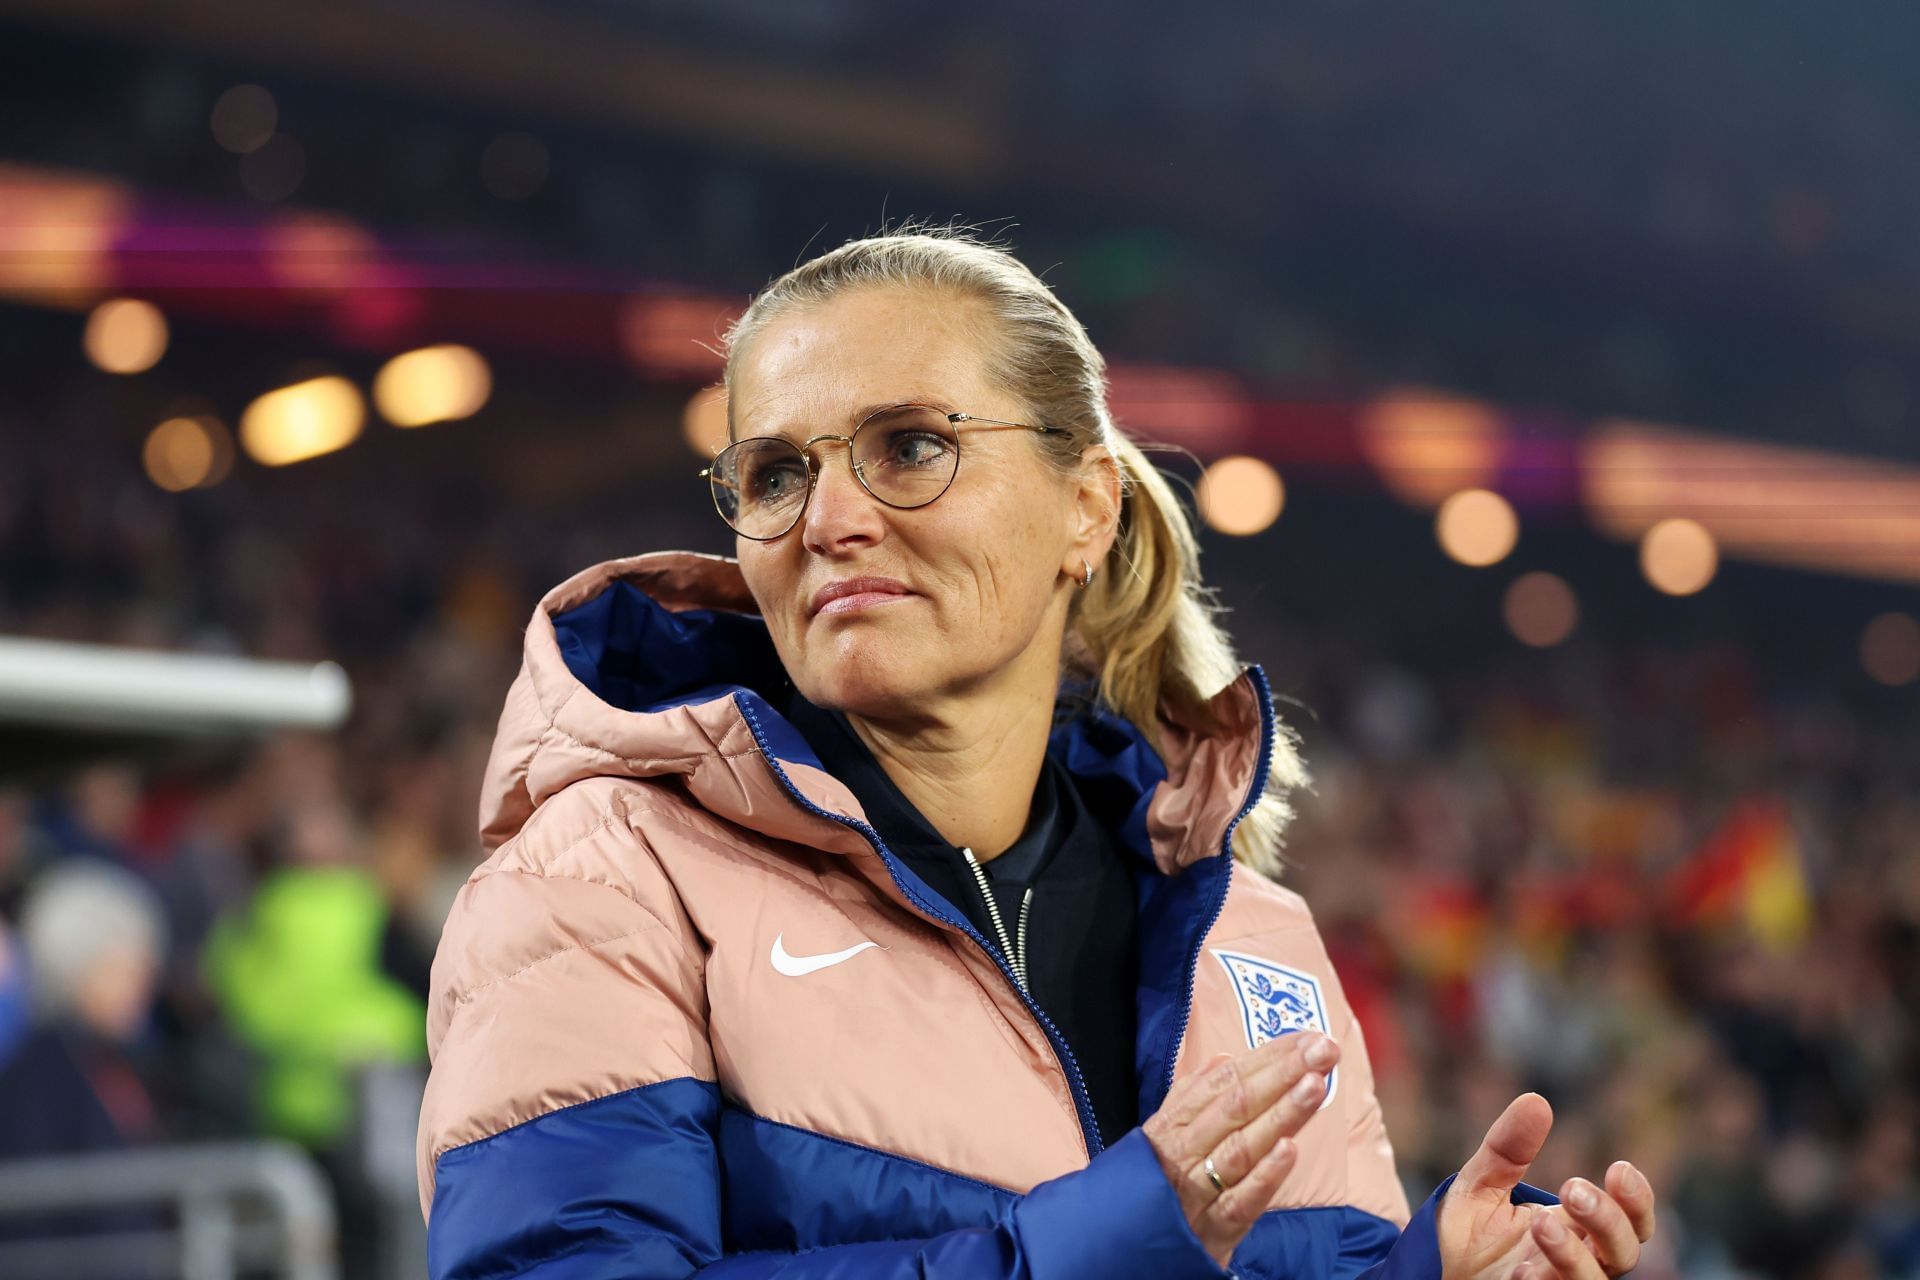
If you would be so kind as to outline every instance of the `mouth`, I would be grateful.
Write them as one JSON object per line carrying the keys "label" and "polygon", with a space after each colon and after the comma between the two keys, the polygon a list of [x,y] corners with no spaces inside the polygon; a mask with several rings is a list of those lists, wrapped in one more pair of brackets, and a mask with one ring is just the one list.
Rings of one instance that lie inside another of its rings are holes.
{"label": "mouth", "polygon": [[831,583],[819,590],[810,600],[809,616],[844,615],[899,602],[911,597],[912,593],[903,584],[893,580],[875,577],[859,577]]}

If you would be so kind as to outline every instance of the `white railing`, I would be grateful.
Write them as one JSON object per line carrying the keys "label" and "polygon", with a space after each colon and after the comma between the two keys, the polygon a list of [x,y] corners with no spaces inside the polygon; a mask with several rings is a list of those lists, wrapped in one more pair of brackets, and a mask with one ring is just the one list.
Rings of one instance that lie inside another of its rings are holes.
{"label": "white railing", "polygon": [[151,1148],[129,1151],[0,1161],[0,1230],[12,1229],[17,1218],[77,1212],[95,1213],[171,1207],[177,1211],[176,1228],[146,1226],[85,1236],[0,1241],[0,1275],[15,1280],[45,1277],[79,1280],[92,1276],[179,1278],[183,1280],[229,1280],[267,1270],[285,1280],[338,1280],[336,1214],[331,1192],[311,1158],[289,1143],[259,1141]]}

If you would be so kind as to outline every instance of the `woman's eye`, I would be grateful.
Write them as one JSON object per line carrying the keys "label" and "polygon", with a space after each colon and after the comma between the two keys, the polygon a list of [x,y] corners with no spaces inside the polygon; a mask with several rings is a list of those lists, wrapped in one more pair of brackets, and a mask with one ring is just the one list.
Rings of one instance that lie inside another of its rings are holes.
{"label": "woman's eye", "polygon": [[804,486],[804,477],[800,474],[801,468],[790,464],[776,464],[756,471],[751,477],[746,490],[754,500],[762,502],[775,502],[791,497],[796,491]]}
{"label": "woman's eye", "polygon": [[945,457],[950,447],[948,442],[940,436],[925,432],[904,432],[890,438],[886,458],[890,465],[909,468],[924,467],[938,462]]}

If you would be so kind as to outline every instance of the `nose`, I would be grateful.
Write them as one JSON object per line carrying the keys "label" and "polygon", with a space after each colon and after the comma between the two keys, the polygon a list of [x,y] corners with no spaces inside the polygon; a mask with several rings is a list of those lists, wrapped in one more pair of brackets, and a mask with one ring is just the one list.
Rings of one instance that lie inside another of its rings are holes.
{"label": "nose", "polygon": [[802,539],[807,550],[828,556],[879,542],[884,535],[885,527],[881,505],[858,481],[852,470],[844,441],[819,442],[809,454],[813,464],[812,490],[802,524]]}

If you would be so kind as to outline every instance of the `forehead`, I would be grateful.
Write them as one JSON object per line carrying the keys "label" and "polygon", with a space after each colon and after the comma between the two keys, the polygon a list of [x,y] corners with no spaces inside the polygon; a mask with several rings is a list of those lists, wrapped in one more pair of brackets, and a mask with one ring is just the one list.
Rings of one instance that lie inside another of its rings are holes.
{"label": "forehead", "polygon": [[987,349],[979,302],[920,289],[887,288],[852,291],[790,313],[769,324],[750,342],[736,365],[730,397],[734,435],[813,433],[834,424],[850,425],[864,409],[892,402],[921,401],[990,415],[999,400],[987,380]]}

